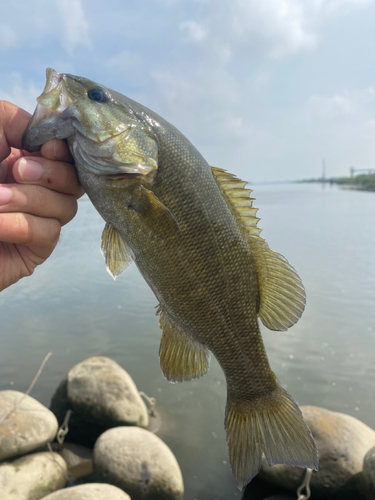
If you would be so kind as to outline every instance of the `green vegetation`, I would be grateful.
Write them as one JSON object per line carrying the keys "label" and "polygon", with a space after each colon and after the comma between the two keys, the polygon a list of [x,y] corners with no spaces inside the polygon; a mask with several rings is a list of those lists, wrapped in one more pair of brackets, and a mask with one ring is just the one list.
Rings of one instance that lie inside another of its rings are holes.
{"label": "green vegetation", "polygon": [[370,174],[364,174],[358,175],[354,177],[344,177],[336,179],[335,182],[340,185],[362,190],[375,191],[375,172]]}

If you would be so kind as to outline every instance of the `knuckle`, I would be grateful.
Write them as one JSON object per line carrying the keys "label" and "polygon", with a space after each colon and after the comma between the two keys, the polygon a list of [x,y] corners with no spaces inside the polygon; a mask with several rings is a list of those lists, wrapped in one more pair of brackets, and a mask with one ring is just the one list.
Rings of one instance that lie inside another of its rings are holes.
{"label": "knuckle", "polygon": [[17,235],[17,240],[21,242],[26,245],[28,245],[33,241],[32,221],[31,217],[27,214],[21,213],[15,213],[12,222],[13,225],[12,232]]}
{"label": "knuckle", "polygon": [[61,231],[61,225],[57,219],[49,219],[49,226],[48,231],[46,235],[46,239],[47,245],[48,247],[48,243],[51,242],[55,245],[53,245],[54,247],[57,243],[59,239]]}
{"label": "knuckle", "polygon": [[73,196],[69,196],[66,201],[65,206],[66,204],[66,208],[64,212],[63,224],[65,224],[69,222],[74,218],[77,213],[78,209],[78,204],[77,199]]}

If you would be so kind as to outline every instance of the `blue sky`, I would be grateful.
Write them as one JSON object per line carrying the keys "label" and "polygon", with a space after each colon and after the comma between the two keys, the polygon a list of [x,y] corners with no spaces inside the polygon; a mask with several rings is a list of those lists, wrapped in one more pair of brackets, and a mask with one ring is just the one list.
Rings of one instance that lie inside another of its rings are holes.
{"label": "blue sky", "polygon": [[272,181],[317,177],[321,175],[323,157],[326,162],[328,176],[348,175],[350,166],[375,169],[375,0],[144,0],[140,1],[112,0],[103,1],[91,0],[14,0],[0,7],[0,98],[9,100],[32,112],[45,83],[45,68],[49,66],[60,72],[68,72],[93,79],[146,105],[176,125],[198,148],[210,164],[226,169],[251,182]]}

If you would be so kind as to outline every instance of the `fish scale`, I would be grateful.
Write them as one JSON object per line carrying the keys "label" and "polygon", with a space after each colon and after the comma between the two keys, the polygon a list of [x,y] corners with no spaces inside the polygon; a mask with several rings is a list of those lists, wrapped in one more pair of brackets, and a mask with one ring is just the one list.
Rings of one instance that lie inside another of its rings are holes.
{"label": "fish scale", "polygon": [[298,407],[280,383],[270,367],[258,325],[258,316],[269,329],[286,330],[299,319],[305,307],[305,294],[300,278],[283,256],[272,251],[260,234],[256,209],[245,182],[222,169],[212,168],[195,148],[175,127],[147,108],[110,89],[84,78],[47,70],[47,82],[24,136],[24,148],[33,152],[52,137],[67,138],[81,184],[106,223],[102,238],[102,250],[108,271],[115,279],[133,260],[160,303],[158,310],[162,335],[159,353],[162,372],[169,381],[176,382],[198,378],[207,373],[211,351],[224,371],[227,384],[227,400],[225,418],[230,463],[237,486],[241,489],[259,472],[263,455],[270,465],[278,463],[318,469],[318,460],[314,441]]}

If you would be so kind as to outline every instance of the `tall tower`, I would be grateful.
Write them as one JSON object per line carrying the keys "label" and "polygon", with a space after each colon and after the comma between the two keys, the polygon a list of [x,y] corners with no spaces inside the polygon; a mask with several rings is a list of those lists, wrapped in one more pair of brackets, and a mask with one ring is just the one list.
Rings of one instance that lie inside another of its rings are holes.
{"label": "tall tower", "polygon": [[325,158],[323,158],[322,161],[322,182],[325,182],[326,180],[326,165]]}

